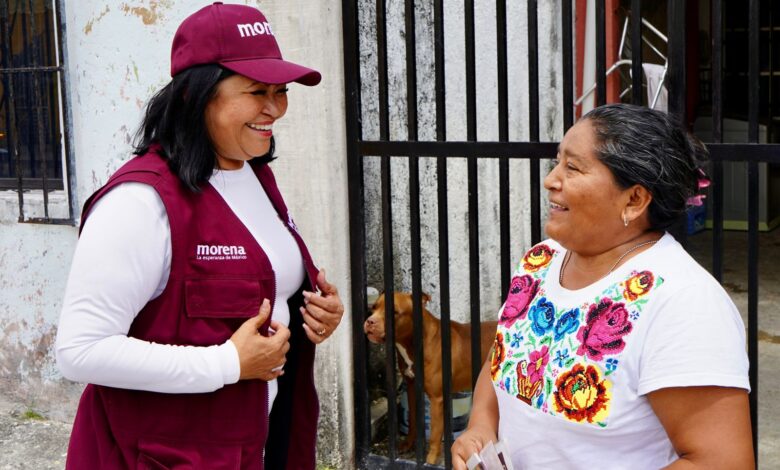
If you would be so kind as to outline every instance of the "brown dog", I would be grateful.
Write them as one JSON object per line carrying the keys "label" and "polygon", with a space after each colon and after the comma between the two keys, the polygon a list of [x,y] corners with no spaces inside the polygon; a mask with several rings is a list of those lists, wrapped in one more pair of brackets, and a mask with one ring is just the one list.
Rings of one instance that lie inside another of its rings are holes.
{"label": "brown dog", "polygon": [[[426,463],[433,464],[438,460],[441,450],[444,423],[443,415],[442,368],[441,333],[440,320],[432,315],[425,307],[430,298],[428,294],[422,293],[423,311],[424,390],[430,401],[431,426],[429,442],[429,451],[426,458]],[[403,451],[412,447],[416,438],[413,354],[413,301],[410,293],[396,292],[394,296],[394,308],[395,342],[399,368],[406,383],[409,408],[409,432],[406,439],[399,448]],[[471,325],[450,321],[452,369],[451,373],[452,392],[463,391],[471,391]],[[364,322],[364,331],[371,342],[382,343],[385,338],[385,294],[381,294],[373,306],[371,316]],[[485,360],[486,355],[495,340],[496,322],[482,322],[480,330],[481,334],[481,361]]]}

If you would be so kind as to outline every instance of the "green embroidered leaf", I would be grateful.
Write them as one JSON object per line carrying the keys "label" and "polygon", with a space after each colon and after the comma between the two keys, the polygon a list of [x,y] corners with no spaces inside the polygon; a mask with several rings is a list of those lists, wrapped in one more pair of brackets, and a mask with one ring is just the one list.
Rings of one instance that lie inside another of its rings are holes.
{"label": "green embroidered leaf", "polygon": [[604,428],[608,425],[606,423],[602,422],[597,422],[597,423],[600,427]]}
{"label": "green embroidered leaf", "polygon": [[566,368],[571,368],[571,367],[575,361],[575,358],[570,358],[566,360],[565,365]]}
{"label": "green embroidered leaf", "polygon": [[536,349],[536,340],[535,336],[531,335],[528,336],[528,341],[532,348]]}
{"label": "green embroidered leaf", "polygon": [[551,345],[552,341],[552,337],[551,336],[547,336],[543,338],[540,343],[542,345]]}
{"label": "green embroidered leaf", "polygon": [[613,371],[614,370],[607,370],[605,374],[603,375],[608,376],[613,372]]}
{"label": "green embroidered leaf", "polygon": [[548,377],[545,382],[545,395],[548,396],[550,395],[552,386],[551,380]]}
{"label": "green embroidered leaf", "polygon": [[513,363],[508,361],[504,364],[504,365],[502,369],[502,375],[506,375],[511,371],[513,367]]}

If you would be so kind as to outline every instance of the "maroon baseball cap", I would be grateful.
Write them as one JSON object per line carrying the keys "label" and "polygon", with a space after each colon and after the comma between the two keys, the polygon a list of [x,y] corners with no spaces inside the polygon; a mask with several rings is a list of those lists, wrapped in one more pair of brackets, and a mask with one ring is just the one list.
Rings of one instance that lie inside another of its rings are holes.
{"label": "maroon baseball cap", "polygon": [[216,2],[209,6],[202,8],[185,19],[178,28],[173,40],[171,55],[171,76],[193,66],[207,64],[218,64],[237,73],[257,81],[270,84],[277,84],[295,82],[310,86],[317,85],[321,79],[320,73],[312,69],[283,60],[271,27],[265,17],[258,9],[243,5],[226,4]]}

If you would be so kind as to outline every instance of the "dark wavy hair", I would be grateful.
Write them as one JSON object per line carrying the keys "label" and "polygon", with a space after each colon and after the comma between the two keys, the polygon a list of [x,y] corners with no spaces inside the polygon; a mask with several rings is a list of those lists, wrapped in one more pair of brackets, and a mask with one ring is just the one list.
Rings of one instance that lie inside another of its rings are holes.
{"label": "dark wavy hair", "polygon": [[590,121],[595,130],[597,140],[596,155],[612,172],[619,186],[625,189],[637,184],[646,188],[653,196],[648,209],[649,221],[652,230],[668,229],[686,213],[688,199],[698,192],[699,178],[704,176],[703,168],[708,159],[708,152],[705,146],[678,123],[665,113],[647,108],[628,104],[609,104],[591,110],[582,118]]}
{"label": "dark wavy hair", "polygon": [[[222,81],[236,73],[215,64],[208,64],[189,68],[176,75],[171,81],[151,98],[147,105],[144,116],[134,139],[134,154],[139,155],[145,154],[153,144],[159,144],[162,148],[159,154],[168,160],[170,168],[191,191],[199,193],[201,185],[207,182],[217,165],[216,155],[213,144],[208,133],[205,116],[206,107],[214,96],[218,85]],[[272,137],[270,151],[264,157],[272,158],[274,150],[274,142]]]}

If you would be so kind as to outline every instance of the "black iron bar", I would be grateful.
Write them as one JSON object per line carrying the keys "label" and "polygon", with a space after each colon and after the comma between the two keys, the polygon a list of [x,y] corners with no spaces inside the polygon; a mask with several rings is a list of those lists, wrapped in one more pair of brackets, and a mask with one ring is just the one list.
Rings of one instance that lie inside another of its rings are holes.
{"label": "black iron bar", "polygon": [[[398,158],[414,154],[436,157],[461,158],[471,155],[478,154],[480,159],[485,158],[497,158],[505,156],[512,159],[552,158],[556,155],[558,142],[465,142],[461,141],[431,142],[421,141],[412,143],[399,141],[386,142],[378,141],[361,141],[359,145],[361,154],[365,156],[373,155],[388,154]],[[712,160],[731,161],[749,161],[773,163],[780,163],[780,155],[775,144],[721,143],[714,143],[707,145]]]}
{"label": "black iron bar", "polygon": [[[437,157],[437,192],[438,202],[439,256],[440,304],[442,363],[442,371],[452,371],[450,320],[449,258],[448,216],[447,179],[447,162],[445,158]],[[452,399],[451,394],[452,384],[451,373],[443,374],[442,386],[444,401],[444,442],[445,468],[452,468],[450,449],[453,443],[452,434]]]}
{"label": "black iron bar", "polygon": [[[507,25],[506,0],[496,0],[497,56],[498,110],[498,118],[499,142],[505,142],[509,140],[508,106],[508,75],[507,52]],[[509,279],[511,272],[510,232],[509,161],[506,157],[500,157],[499,162],[499,210],[501,297],[505,296],[508,291]]]}
{"label": "black iron bar", "polygon": [[479,210],[478,197],[478,159],[474,156],[469,156],[467,162],[468,186],[468,218],[469,248],[470,310],[471,334],[471,350],[472,390],[473,390],[481,365],[480,323],[481,319],[480,283],[479,222],[478,214]]}
{"label": "black iron bar", "polygon": [[636,105],[641,105],[643,100],[642,79],[643,74],[642,63],[642,31],[641,0],[631,0],[631,15],[630,20],[631,28],[630,32],[631,42],[631,71],[632,75],[631,79],[632,87],[631,102]]}
{"label": "black iron bar", "polygon": [[607,102],[606,91],[606,34],[605,19],[606,15],[605,0],[596,0],[595,5],[595,23],[596,45],[596,59],[595,63],[596,83],[596,100],[597,106],[603,105]]}
{"label": "black iron bar", "polygon": [[464,19],[466,74],[466,109],[467,141],[473,141],[477,140],[477,127],[476,120],[477,116],[476,97],[475,56],[475,36],[474,13],[474,0],[464,0]]}
{"label": "black iron bar", "polygon": [[[424,385],[425,381],[424,372],[423,322],[421,268],[420,199],[419,164],[419,157],[412,155],[409,159],[410,222],[411,255],[412,271],[413,335],[414,355],[413,369],[415,378],[413,391],[407,389],[407,394],[414,393],[415,397],[416,417],[416,438],[415,453],[418,464],[425,462],[425,404]],[[448,374],[447,371],[442,370],[442,374]]]}
{"label": "black iron bar", "polygon": [[[759,241],[758,237],[759,189],[758,163],[752,160],[748,165],[748,334],[749,378],[751,389],[749,399],[751,410],[751,420],[755,459],[758,467],[758,395],[759,391],[758,376],[759,367],[758,358],[758,298],[759,284],[758,271]],[[749,0],[749,75],[748,100],[748,142],[759,143],[759,37],[760,19],[759,15],[760,5],[759,0]]]}
{"label": "black iron bar", "polygon": [[348,79],[344,80],[345,95],[347,171],[350,183],[348,188],[349,206],[351,295],[352,311],[353,363],[353,389],[355,405],[355,458],[358,468],[363,468],[370,450],[371,434],[370,398],[368,391],[368,346],[362,327],[366,314],[366,265],[365,214],[363,158],[360,158],[357,144],[361,137],[359,52],[358,21],[357,5],[352,0],[342,0],[344,49],[344,74]]}
{"label": "black iron bar", "polygon": [[442,141],[446,140],[446,116],[445,93],[445,84],[444,25],[443,0],[434,0],[434,33],[435,49],[434,53],[435,67],[435,91],[436,113],[436,141]]}
{"label": "black iron bar", "polygon": [[[381,185],[383,240],[383,265],[385,304],[385,328],[386,384],[388,411],[388,454],[391,460],[397,459],[397,447],[398,423],[396,383],[394,305],[394,283],[392,209],[392,194],[391,161],[387,155],[381,155]],[[412,392],[407,389],[407,394]]]}
{"label": "black iron bar", "polygon": [[[723,0],[712,0],[711,9],[712,46],[711,63],[711,77],[712,83],[711,90],[713,143],[723,143],[723,75],[722,66],[723,30],[722,16]],[[723,207],[723,188],[724,180],[722,160],[712,160],[712,200],[713,222],[713,241],[712,245],[713,275],[720,283],[723,279],[723,222],[724,218]]]}
{"label": "black iron bar", "polygon": [[63,72],[64,68],[59,65],[55,66],[38,66],[16,67],[4,67],[0,68],[0,74],[15,74],[37,72]]}
{"label": "black iron bar", "polygon": [[[419,171],[419,157],[415,155],[409,157],[410,226],[412,273],[413,333],[413,350],[414,390],[407,390],[407,395],[415,393],[416,433],[415,455],[419,467],[425,460],[425,427],[424,364],[422,294],[421,271]],[[416,43],[415,14],[414,0],[405,0],[406,73],[407,101],[407,135],[409,141],[416,141],[418,137],[417,110]]]}
{"label": "black iron bar", "polygon": [[572,0],[563,0],[562,5],[562,21],[561,25],[563,46],[562,51],[563,95],[563,130],[564,134],[573,124],[574,118],[574,109],[573,104],[574,96],[573,85],[575,77],[573,71],[572,9]]}
{"label": "black iron bar", "polygon": [[[75,178],[71,178],[71,169],[75,168],[75,157],[72,151],[69,137],[72,127],[72,119],[69,100],[69,78],[62,70],[58,73],[59,79],[59,100],[61,108],[61,130],[65,165],[64,170],[64,183],[68,193],[69,209],[68,217],[70,224],[76,225],[75,215],[77,211],[76,184]],[[56,33],[58,48],[58,66],[62,67],[67,61],[67,47],[65,39],[67,31],[63,13],[64,9],[64,0],[55,0],[55,11],[57,28]]]}
{"label": "black iron bar", "polygon": [[[669,30],[667,49],[668,66],[667,73],[668,107],[669,115],[674,117],[683,126],[688,127],[686,105],[686,2],[673,1],[667,3],[667,24],[670,25]],[[687,246],[687,224],[686,217],[682,215],[668,231],[684,246]]]}
{"label": "black iron bar", "polygon": [[[438,156],[436,160],[437,170],[437,189],[439,241],[438,246],[440,298],[441,339],[442,361],[442,371],[451,371],[442,375],[442,384],[444,431],[444,443],[443,448],[445,468],[452,468],[452,460],[450,451],[453,442],[452,382],[451,374],[452,368],[450,324],[449,258],[448,221],[447,177],[447,160]],[[435,80],[436,126],[436,141],[446,141],[445,83],[444,30],[444,19],[443,0],[434,0]]]}
{"label": "black iron bar", "polygon": [[376,0],[376,23],[377,45],[377,70],[379,101],[379,118],[380,140],[389,140],[390,129],[389,118],[388,87],[387,41],[386,24],[386,7],[385,0]]}
{"label": "black iron bar", "polygon": [[[529,141],[534,142],[539,142],[539,106],[538,51],[538,31],[537,0],[529,0],[527,4],[528,45],[529,103]],[[540,182],[540,163],[537,156],[531,155],[529,169],[530,177],[531,228],[531,238],[532,244],[538,243],[541,239]]]}

